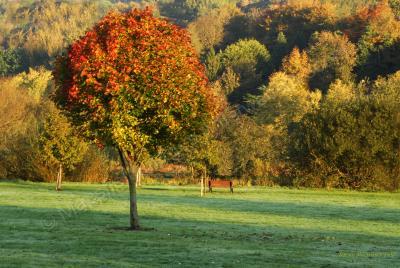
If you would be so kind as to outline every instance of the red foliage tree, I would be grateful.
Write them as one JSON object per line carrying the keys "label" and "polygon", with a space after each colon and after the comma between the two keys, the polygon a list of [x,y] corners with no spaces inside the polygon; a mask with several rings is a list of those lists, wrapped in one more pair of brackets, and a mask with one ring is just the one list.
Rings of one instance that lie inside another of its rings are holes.
{"label": "red foliage tree", "polygon": [[56,60],[54,75],[57,87],[54,99],[85,137],[101,146],[113,146],[118,149],[124,169],[129,182],[130,196],[130,220],[131,228],[136,229],[140,228],[137,211],[135,180],[135,172],[145,154],[156,154],[171,144],[179,142],[185,136],[201,132],[215,113],[216,109],[216,99],[209,89],[203,66],[201,65],[191,44],[190,38],[186,30],[171,24],[165,20],[153,17],[151,9],[135,10],[125,13],[112,12],[106,16],[81,38],[73,43],[67,50],[67,52]]}

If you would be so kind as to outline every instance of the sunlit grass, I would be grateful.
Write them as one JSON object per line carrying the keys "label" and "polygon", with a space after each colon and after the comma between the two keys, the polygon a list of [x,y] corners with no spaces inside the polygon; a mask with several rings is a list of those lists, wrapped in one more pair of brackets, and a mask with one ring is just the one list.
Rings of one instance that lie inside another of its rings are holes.
{"label": "sunlit grass", "polygon": [[147,231],[131,232],[122,229],[128,226],[128,194],[126,185],[113,185],[65,184],[63,192],[55,192],[53,184],[40,184],[20,182],[0,182],[0,266],[9,267],[32,266],[103,267],[154,266],[187,267],[200,266],[223,267],[275,266],[306,267],[368,266],[395,267],[400,259],[400,193],[366,193],[342,191],[310,190],[299,190],[280,188],[239,188],[231,195],[225,188],[200,199],[198,187],[147,186],[139,190],[139,210],[143,226],[155,229]]}

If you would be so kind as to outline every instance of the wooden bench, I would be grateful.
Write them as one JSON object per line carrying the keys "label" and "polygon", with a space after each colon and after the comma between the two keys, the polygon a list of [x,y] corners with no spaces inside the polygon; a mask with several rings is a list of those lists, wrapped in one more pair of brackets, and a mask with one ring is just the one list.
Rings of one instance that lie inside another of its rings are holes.
{"label": "wooden bench", "polygon": [[232,181],[228,180],[209,180],[208,183],[209,192],[212,192],[213,187],[218,188],[230,188],[230,192],[233,193],[233,185]]}

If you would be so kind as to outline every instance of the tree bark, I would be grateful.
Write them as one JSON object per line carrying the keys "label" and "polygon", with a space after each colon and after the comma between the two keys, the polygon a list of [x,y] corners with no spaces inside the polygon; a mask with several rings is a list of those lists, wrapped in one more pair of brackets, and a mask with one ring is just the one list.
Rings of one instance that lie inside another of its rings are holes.
{"label": "tree bark", "polygon": [[59,168],[57,172],[56,183],[56,191],[60,190],[59,189],[59,182],[60,172]]}
{"label": "tree bark", "polygon": [[139,166],[136,173],[136,187],[140,187],[141,185],[141,178],[142,176],[141,167]]}
{"label": "tree bark", "polygon": [[59,170],[57,175],[56,190],[59,191],[61,190],[62,176],[62,165],[60,162],[59,166]]}
{"label": "tree bark", "polygon": [[201,196],[204,196],[204,176],[201,176]]}
{"label": "tree bark", "polygon": [[143,177],[142,169],[140,165],[139,168],[139,187],[141,187],[142,186],[141,181],[141,180]]}
{"label": "tree bark", "polygon": [[125,174],[128,180],[129,187],[130,203],[130,228],[134,230],[136,230],[140,229],[139,218],[137,209],[137,205],[136,182],[136,174],[138,167],[130,158],[127,153],[118,148],[119,153],[122,166]]}
{"label": "tree bark", "polygon": [[206,192],[207,177],[207,173],[206,168],[204,168],[203,173],[201,179],[201,196],[204,196]]}
{"label": "tree bark", "polygon": [[204,171],[204,195],[206,192],[206,185],[208,180],[207,173],[207,168],[205,168]]}

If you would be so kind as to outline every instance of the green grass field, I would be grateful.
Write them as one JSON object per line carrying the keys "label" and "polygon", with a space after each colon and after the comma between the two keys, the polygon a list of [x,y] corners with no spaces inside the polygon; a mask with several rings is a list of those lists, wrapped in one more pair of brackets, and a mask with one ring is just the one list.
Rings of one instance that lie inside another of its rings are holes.
{"label": "green grass field", "polygon": [[124,230],[128,225],[128,194],[126,185],[95,185],[71,183],[65,183],[63,192],[55,192],[53,184],[18,182],[0,182],[0,267],[53,267],[57,266],[74,267],[196,267],[200,266],[217,267],[345,267],[353,266],[370,267],[400,267],[400,193],[367,193],[340,191],[310,190],[299,190],[279,188],[238,188],[234,194],[229,194],[225,188],[203,198],[199,198],[199,189],[195,187],[148,186],[139,190],[139,211],[143,226],[155,229],[136,232]]}

